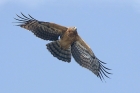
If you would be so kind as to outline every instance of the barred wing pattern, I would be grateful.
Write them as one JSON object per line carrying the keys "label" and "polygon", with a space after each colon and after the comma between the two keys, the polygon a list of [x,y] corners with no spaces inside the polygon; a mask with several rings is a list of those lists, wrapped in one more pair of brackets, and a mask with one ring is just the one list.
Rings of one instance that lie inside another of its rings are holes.
{"label": "barred wing pattern", "polygon": [[46,43],[47,48],[52,55],[60,60],[67,62],[70,62],[71,60],[71,48],[64,50],[62,49],[60,45],[59,40],[55,41],[53,41],[47,44]]}
{"label": "barred wing pattern", "polygon": [[48,22],[39,21],[35,19],[29,15],[29,17],[27,17],[21,13],[23,17],[22,17],[18,15],[16,16],[20,18],[18,19],[14,18],[20,22],[16,22],[18,23],[22,23],[16,26],[19,26],[26,29],[31,31],[32,32],[38,37],[45,40],[50,40],[55,41],[53,40],[58,40],[58,37],[62,35],[67,29],[67,27],[61,26],[57,24]]}
{"label": "barred wing pattern", "polygon": [[100,78],[101,80],[104,79],[103,73],[106,77],[110,78],[105,74],[112,74],[108,72],[105,70],[111,70],[102,65],[105,64],[107,64],[101,61],[95,56],[94,55],[94,54],[89,53],[89,51],[83,46],[81,45],[83,44],[79,44],[81,43],[77,41],[73,43],[71,49],[72,55],[77,63],[83,67],[87,68],[88,69],[93,72],[96,76]]}
{"label": "barred wing pattern", "polygon": [[[40,38],[45,40],[49,40],[54,41],[47,44],[46,43],[47,48],[53,56],[59,59],[60,60],[67,62],[71,62],[71,53],[77,63],[83,67],[87,68],[88,69],[93,72],[96,76],[100,78],[101,80],[104,79],[104,76],[108,77],[107,74],[112,74],[107,71],[107,70],[111,70],[107,68],[102,64],[106,64],[98,59],[94,54],[90,48],[81,38],[77,33],[77,29],[76,29],[72,27],[67,28],[67,27],[59,25],[54,23],[39,21],[35,19],[29,15],[29,17],[26,16],[21,13],[22,15],[22,17],[18,15],[17,16],[19,19],[14,18],[18,21],[20,22],[17,22],[22,24],[16,25],[31,31],[35,35]],[[72,35],[71,37],[71,33],[75,33]],[[68,50],[67,48],[64,48],[68,46]]]}

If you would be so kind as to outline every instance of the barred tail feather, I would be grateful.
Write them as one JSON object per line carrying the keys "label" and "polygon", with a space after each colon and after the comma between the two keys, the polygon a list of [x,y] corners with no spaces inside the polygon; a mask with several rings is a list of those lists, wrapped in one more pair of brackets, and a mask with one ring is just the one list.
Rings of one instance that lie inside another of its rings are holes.
{"label": "barred tail feather", "polygon": [[60,60],[67,62],[70,62],[71,60],[71,49],[70,48],[66,50],[62,49],[61,48],[58,40],[56,41],[51,42],[47,44],[46,43],[47,48],[51,53],[54,57],[56,57]]}

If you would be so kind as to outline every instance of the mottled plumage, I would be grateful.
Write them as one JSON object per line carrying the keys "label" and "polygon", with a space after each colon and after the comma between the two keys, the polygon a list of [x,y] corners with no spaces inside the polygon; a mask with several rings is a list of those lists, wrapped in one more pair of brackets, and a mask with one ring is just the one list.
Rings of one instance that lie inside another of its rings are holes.
{"label": "mottled plumage", "polygon": [[106,68],[103,64],[107,64],[98,59],[94,54],[91,49],[78,34],[77,32],[77,28],[75,27],[67,27],[59,25],[54,23],[48,22],[39,21],[35,19],[29,15],[29,17],[27,17],[21,13],[23,17],[19,17],[21,16],[17,15],[19,18],[19,19],[14,18],[20,22],[18,23],[22,23],[21,24],[17,25],[28,30],[32,32],[38,37],[45,40],[48,40],[53,41],[47,44],[46,43],[47,48],[53,56],[59,59],[60,60],[67,62],[71,62],[71,54],[75,60],[79,65],[88,69],[91,71],[102,80],[103,78],[104,80],[104,75],[109,78],[107,75],[108,74],[112,74],[106,71],[111,69]]}

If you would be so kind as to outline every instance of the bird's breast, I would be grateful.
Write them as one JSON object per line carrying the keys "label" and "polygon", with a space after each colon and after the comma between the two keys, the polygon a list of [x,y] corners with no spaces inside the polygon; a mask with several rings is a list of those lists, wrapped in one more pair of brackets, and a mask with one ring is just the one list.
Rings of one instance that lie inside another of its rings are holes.
{"label": "bird's breast", "polygon": [[72,38],[68,36],[66,36],[62,38],[58,41],[60,41],[60,45],[62,49],[68,49],[75,40],[75,37]]}
{"label": "bird's breast", "polygon": [[74,31],[69,28],[69,30],[68,30],[64,33],[62,38],[60,40],[60,45],[62,49],[68,49],[71,45],[72,43],[76,41],[77,33],[77,31]]}

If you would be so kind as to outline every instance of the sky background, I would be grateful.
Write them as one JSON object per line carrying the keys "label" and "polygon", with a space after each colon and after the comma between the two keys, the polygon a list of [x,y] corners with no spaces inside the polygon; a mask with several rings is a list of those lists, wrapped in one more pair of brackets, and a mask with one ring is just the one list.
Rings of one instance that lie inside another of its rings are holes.
{"label": "sky background", "polygon": [[[140,29],[140,0],[66,0],[13,0],[0,0],[0,61],[0,93],[140,93]],[[16,17],[16,14],[21,15],[20,12],[26,15],[30,14],[32,16],[37,19],[41,21],[45,21],[52,22],[66,26],[76,26],[79,34],[90,46],[94,52],[97,57],[101,60],[107,63],[105,66],[112,69],[110,72],[114,74],[109,76],[112,79],[105,78],[105,82],[103,82],[92,73],[88,70],[80,66],[72,59],[71,63],[63,62],[55,58],[50,54],[46,48],[46,45],[49,41],[42,40],[36,37],[30,32],[26,30],[19,27],[15,26],[15,20],[12,18]]]}

